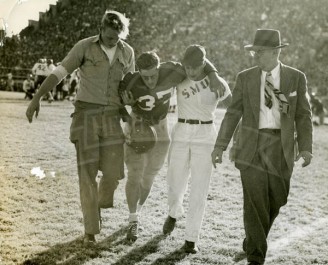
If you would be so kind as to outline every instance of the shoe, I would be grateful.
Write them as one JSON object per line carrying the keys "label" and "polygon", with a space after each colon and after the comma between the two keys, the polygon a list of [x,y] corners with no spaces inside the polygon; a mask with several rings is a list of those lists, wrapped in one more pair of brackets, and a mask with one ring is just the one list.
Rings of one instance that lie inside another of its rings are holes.
{"label": "shoe", "polygon": [[134,221],[129,223],[129,226],[127,234],[127,239],[131,241],[136,241],[138,237],[138,222],[136,221]]}
{"label": "shoe", "polygon": [[245,253],[246,251],[246,242],[247,244],[246,239],[245,237],[242,244],[242,248]]}
{"label": "shoe", "polygon": [[247,265],[260,265],[264,263],[259,263],[255,261],[254,261],[247,262]]}
{"label": "shoe", "polygon": [[85,234],[83,240],[83,245],[87,247],[90,247],[95,245],[96,244],[95,235],[91,234]]}
{"label": "shoe", "polygon": [[172,218],[171,216],[168,216],[163,226],[163,234],[165,235],[169,234],[174,230],[176,222],[176,218]]}
{"label": "shoe", "polygon": [[186,240],[183,249],[184,247],[184,251],[187,253],[194,254],[200,251],[199,250],[199,249],[195,242],[188,241]]}

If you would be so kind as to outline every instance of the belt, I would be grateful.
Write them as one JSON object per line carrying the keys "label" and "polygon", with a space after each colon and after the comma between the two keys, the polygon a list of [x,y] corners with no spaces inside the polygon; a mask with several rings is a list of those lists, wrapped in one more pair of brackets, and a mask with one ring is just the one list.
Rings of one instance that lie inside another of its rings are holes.
{"label": "belt", "polygon": [[280,134],[281,130],[279,129],[272,129],[268,128],[264,128],[259,130],[261,131],[259,132],[274,134]]}
{"label": "belt", "polygon": [[212,120],[208,121],[203,121],[191,119],[184,119],[178,118],[178,122],[182,123],[197,124],[212,124],[213,122]]}

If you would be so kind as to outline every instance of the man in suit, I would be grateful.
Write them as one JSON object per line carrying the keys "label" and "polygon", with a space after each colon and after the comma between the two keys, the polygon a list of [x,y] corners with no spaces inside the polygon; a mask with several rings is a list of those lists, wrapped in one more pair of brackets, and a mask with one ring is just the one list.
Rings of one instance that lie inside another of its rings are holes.
{"label": "man in suit", "polygon": [[298,153],[295,159],[297,161],[302,157],[304,161],[302,165],[304,167],[310,164],[312,157],[312,135],[311,110],[308,98],[306,76],[298,70],[282,64],[278,59],[282,48],[288,45],[281,43],[279,31],[270,29],[258,29],[255,35],[254,43],[244,47],[253,54],[256,66],[238,73],[232,97],[232,103],[228,108],[221,125],[212,155],[212,162],[215,168],[217,163],[222,163],[222,154],[227,148],[230,141],[239,122],[239,136],[235,162],[235,166],[240,170],[244,199],[244,225],[246,237],[243,243],[243,248],[247,255],[247,264],[252,265],[264,264],[267,248],[267,236],[280,208],[287,203],[291,177],[294,164],[294,131],[297,135]]}

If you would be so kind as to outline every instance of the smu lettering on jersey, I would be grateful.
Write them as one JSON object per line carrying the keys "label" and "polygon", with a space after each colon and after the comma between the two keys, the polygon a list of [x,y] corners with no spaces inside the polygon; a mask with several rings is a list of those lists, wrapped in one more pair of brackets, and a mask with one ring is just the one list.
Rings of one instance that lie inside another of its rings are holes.
{"label": "smu lettering on jersey", "polygon": [[165,118],[168,112],[170,98],[172,95],[174,87],[185,79],[186,75],[183,67],[181,64],[173,62],[165,62],[159,65],[159,76],[157,84],[154,89],[149,89],[144,83],[139,73],[139,72],[132,73],[128,73],[120,84],[120,91],[124,90],[131,91],[133,96],[137,101],[135,105],[132,108],[133,112],[141,116],[146,120],[157,121]]}
{"label": "smu lettering on jersey", "polygon": [[209,80],[207,76],[205,78],[199,81],[194,81],[187,78],[181,83],[177,87],[177,97],[178,113],[178,117],[184,119],[195,119],[205,121],[213,120],[215,116],[215,110],[219,101],[223,101],[231,92],[228,85],[226,81],[221,78],[220,79],[223,84],[225,88],[224,95],[218,98],[214,90],[210,88],[209,84]]}

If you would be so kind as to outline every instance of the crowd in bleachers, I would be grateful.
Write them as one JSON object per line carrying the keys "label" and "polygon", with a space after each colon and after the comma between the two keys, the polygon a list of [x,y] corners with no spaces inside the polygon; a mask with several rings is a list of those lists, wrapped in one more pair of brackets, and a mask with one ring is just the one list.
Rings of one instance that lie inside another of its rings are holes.
{"label": "crowd in bleachers", "polygon": [[[192,43],[198,43],[204,45],[208,52],[208,56],[219,69],[220,73],[232,84],[237,72],[251,65],[251,59],[244,53],[243,46],[252,41],[254,32],[258,28],[275,28],[280,30],[284,41],[290,43],[287,54],[281,53],[283,61],[300,69],[307,74],[311,87],[315,87],[323,94],[327,94],[326,82],[327,78],[326,68],[328,51],[328,21],[325,8],[326,0],[307,1],[291,0],[279,0],[275,1],[263,0],[244,1],[240,0],[233,1],[219,0],[188,0],[184,1],[168,0],[163,1],[149,0],[87,0],[83,1],[75,0],[63,1],[59,0],[53,10],[48,10],[40,21],[38,30],[31,26],[24,29],[19,36],[7,38],[5,46],[0,48],[0,68],[31,69],[34,63],[40,58],[53,58],[55,62],[59,62],[79,39],[97,34],[99,19],[106,9],[115,9],[127,15],[131,21],[130,35],[127,41],[134,47],[137,55],[146,50],[156,49],[162,60],[179,60],[185,47]],[[8,73],[0,73],[1,76]]]}

